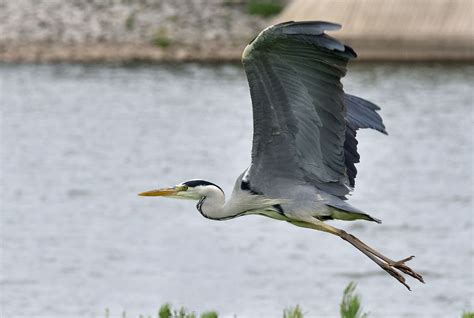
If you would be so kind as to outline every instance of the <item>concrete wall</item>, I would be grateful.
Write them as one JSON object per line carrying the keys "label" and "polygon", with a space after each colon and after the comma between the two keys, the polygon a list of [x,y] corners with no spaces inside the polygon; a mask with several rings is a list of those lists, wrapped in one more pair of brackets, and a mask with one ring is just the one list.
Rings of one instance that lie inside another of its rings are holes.
{"label": "concrete wall", "polygon": [[341,31],[336,31],[332,34],[350,45],[357,51],[360,59],[405,60],[474,60],[474,33],[473,24],[474,16],[472,0],[293,0],[273,22],[281,22],[291,20],[322,20],[340,23],[343,27]]}

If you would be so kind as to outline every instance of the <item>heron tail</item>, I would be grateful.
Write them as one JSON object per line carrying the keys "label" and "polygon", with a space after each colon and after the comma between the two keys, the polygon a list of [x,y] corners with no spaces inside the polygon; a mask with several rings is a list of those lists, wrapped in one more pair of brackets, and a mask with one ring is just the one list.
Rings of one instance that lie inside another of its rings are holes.
{"label": "heron tail", "polygon": [[331,206],[331,218],[337,220],[351,221],[356,220],[363,220],[372,221],[380,224],[382,222],[381,220],[371,216],[370,215],[360,211],[351,211],[343,210],[339,208]]}

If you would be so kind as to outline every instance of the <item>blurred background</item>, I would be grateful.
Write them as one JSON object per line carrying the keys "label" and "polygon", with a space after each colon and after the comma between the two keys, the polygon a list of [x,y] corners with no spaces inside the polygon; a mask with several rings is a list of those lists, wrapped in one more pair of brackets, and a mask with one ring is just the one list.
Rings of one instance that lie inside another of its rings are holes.
{"label": "blurred background", "polygon": [[[128,318],[153,313],[166,301],[195,311],[216,310],[223,317],[280,317],[284,307],[301,305],[306,317],[337,317],[342,290],[351,281],[357,282],[364,309],[374,317],[458,317],[474,308],[473,155],[473,111],[474,55],[473,2],[469,0],[313,0],[187,0],[175,1],[153,0],[0,0],[0,317],[104,317],[107,308],[111,317],[120,317],[125,309]],[[371,131],[358,132],[361,163],[351,204],[383,220],[383,224],[334,222],[394,259],[416,254],[411,266],[425,277],[426,286],[410,280],[411,293],[348,244],[329,235],[254,216],[216,223],[200,216],[192,202],[137,197],[139,192],[196,178],[214,181],[229,195],[236,177],[249,165],[252,135],[252,113],[247,81],[239,62],[244,46],[266,26],[287,20],[325,20],[343,24],[343,30],[330,34],[352,46],[359,55],[343,81],[345,91],[378,103],[390,136]]]}

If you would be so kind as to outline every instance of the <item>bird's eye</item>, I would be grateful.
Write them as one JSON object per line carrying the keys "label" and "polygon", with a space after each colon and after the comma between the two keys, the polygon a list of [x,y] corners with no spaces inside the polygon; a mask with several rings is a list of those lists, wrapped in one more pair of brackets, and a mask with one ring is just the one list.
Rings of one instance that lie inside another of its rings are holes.
{"label": "bird's eye", "polygon": [[182,186],[180,186],[180,190],[183,191],[187,191],[188,190],[188,186],[184,185]]}

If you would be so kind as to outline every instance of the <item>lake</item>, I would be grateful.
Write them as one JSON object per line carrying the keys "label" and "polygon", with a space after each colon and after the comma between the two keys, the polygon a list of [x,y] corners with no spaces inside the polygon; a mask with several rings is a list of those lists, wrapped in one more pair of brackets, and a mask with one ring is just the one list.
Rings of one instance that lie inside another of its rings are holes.
{"label": "lake", "polygon": [[424,276],[426,285],[409,278],[410,292],[349,244],[336,237],[258,216],[245,217],[223,222],[211,221],[202,217],[195,208],[195,202],[141,197],[137,193],[159,187],[171,186],[189,179],[200,178],[217,183],[230,195],[235,179],[249,165],[252,136],[252,114],[248,86],[242,68],[237,65],[38,65],[0,65],[1,89],[1,234],[0,304],[2,317],[105,317],[105,308],[109,309],[112,317],[120,317],[124,309],[130,317],[155,313],[164,302],[198,311],[215,310],[225,317],[280,317],[284,307],[300,305],[307,317],[337,317],[343,289],[351,281],[357,282],[364,309],[374,317],[460,317],[463,310],[474,310],[473,185],[473,98],[474,66],[467,64],[352,64],[344,81],[346,91],[380,104],[389,136],[365,130],[358,133],[361,158],[355,191],[349,200],[351,204],[384,221],[381,225],[370,222],[330,222],[347,230],[393,259],[416,255],[409,265]]}

